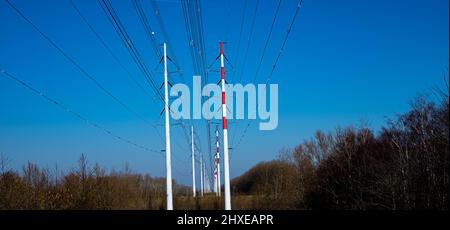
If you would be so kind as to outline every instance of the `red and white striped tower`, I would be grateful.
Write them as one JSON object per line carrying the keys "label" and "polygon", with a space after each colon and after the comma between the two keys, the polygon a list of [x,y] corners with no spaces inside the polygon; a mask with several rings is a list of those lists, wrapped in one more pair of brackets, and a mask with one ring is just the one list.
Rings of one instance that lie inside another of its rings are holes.
{"label": "red and white striped tower", "polygon": [[214,189],[213,190],[217,197],[218,194],[217,189],[217,155],[216,153],[214,160],[214,168],[213,177],[214,181],[213,185]]}
{"label": "red and white striped tower", "polygon": [[220,48],[221,70],[221,77],[222,99],[222,111],[223,119],[222,117],[223,131],[223,141],[224,163],[224,174],[225,202],[225,210],[231,210],[231,203],[230,186],[229,167],[228,144],[228,138],[226,113],[227,109],[226,104],[225,77],[224,58],[223,47],[223,43],[224,42],[220,41]]}
{"label": "red and white striped tower", "polygon": [[217,197],[218,193],[217,192],[217,164],[216,164],[217,162],[217,158],[215,158],[214,163],[214,171],[213,175],[214,179],[214,183],[213,184],[214,188],[213,190]]}
{"label": "red and white striped tower", "polygon": [[214,192],[216,195],[217,197],[218,193],[218,154],[220,150],[219,151],[218,134],[218,125],[216,125],[216,153],[214,161]]}
{"label": "red and white striped tower", "polygon": [[220,153],[219,138],[219,134],[218,125],[216,125],[216,168],[215,173],[216,183],[217,195],[220,196],[221,196],[221,189],[220,172]]}

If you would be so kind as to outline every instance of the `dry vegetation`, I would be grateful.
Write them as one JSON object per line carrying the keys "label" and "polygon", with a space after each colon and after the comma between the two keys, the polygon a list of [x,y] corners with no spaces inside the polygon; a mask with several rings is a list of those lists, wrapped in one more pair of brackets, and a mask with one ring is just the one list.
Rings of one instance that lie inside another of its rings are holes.
{"label": "dry vegetation", "polygon": [[[113,171],[107,174],[97,163],[92,168],[88,163],[86,158],[83,154],[79,160],[77,169],[71,171],[63,176],[59,176],[59,173],[54,173],[48,169],[39,169],[35,164],[29,163],[23,168],[21,173],[6,169],[7,161],[6,157],[2,157],[0,162],[2,166],[0,185],[0,208],[3,209],[165,209],[165,178],[156,178],[146,175],[141,175],[131,172],[127,166],[122,172]],[[182,195],[188,188],[175,184],[175,189],[178,194]]]}
{"label": "dry vegetation", "polygon": [[260,163],[241,176],[233,180],[232,186],[235,194],[252,194],[259,198],[252,208],[259,209],[356,209],[360,210],[373,209],[448,209],[449,197],[449,125],[448,94],[439,94],[443,97],[439,106],[419,98],[411,105],[411,110],[394,121],[389,121],[387,126],[377,136],[366,127],[337,129],[335,133],[317,132],[314,138],[304,142],[292,150],[283,150],[277,160]]}
{"label": "dry vegetation", "polygon": [[[242,175],[232,181],[232,203],[234,209],[408,209],[448,209],[449,195],[449,133],[448,94],[444,93],[439,106],[419,98],[413,103],[409,112],[388,123],[377,136],[365,126],[338,129],[333,133],[316,132],[315,137],[302,143],[292,150],[286,149],[282,150],[277,160],[260,163]],[[62,176],[48,169],[43,169],[29,162],[20,173],[9,168],[7,158],[2,156],[0,160],[0,209],[165,209],[165,179],[132,173],[127,167],[121,172],[107,172],[96,164],[91,167],[83,154],[78,163],[78,168]],[[190,188],[175,184],[174,208],[179,209],[223,209],[223,199],[209,194],[202,198],[190,198]]]}

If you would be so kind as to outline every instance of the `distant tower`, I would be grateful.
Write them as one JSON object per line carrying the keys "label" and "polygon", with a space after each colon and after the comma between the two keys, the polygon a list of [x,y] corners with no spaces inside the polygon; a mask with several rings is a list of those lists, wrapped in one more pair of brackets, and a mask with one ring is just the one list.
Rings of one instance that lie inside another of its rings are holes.
{"label": "distant tower", "polygon": [[220,169],[220,153],[219,138],[219,134],[218,125],[216,125],[216,154],[215,161],[214,178],[214,182],[216,195],[221,196],[221,192]]}
{"label": "distant tower", "polygon": [[192,181],[193,197],[196,197],[196,186],[195,169],[195,158],[194,141],[194,130],[192,125],[191,127],[191,142],[192,164]]}

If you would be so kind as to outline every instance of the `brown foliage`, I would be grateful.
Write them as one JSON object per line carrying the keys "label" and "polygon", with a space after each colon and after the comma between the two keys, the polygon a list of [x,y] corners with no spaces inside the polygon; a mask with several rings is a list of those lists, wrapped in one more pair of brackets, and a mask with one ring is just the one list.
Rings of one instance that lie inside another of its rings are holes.
{"label": "brown foliage", "polygon": [[[0,209],[161,209],[165,208],[165,178],[156,178],[146,175],[141,175],[133,173],[128,169],[123,172],[112,172],[108,174],[97,163],[91,168],[86,158],[83,154],[78,163],[78,168],[68,173],[62,177],[53,176],[55,180],[51,181],[52,175],[48,169],[41,169],[35,164],[29,163],[23,169],[22,175],[9,169],[3,172],[0,179]],[[185,192],[185,187],[175,184],[175,193],[181,192]]]}
{"label": "brown foliage", "polygon": [[296,187],[294,182],[296,173],[295,168],[291,163],[279,160],[260,163],[241,176],[233,180],[231,184],[232,189],[235,194],[252,195],[256,196],[255,202],[261,203],[260,200],[265,202],[262,204],[254,204],[253,208],[264,209],[279,209],[294,208],[292,196],[296,192]]}
{"label": "brown foliage", "polygon": [[420,98],[414,101],[409,112],[390,122],[377,136],[369,129],[364,126],[357,128],[338,128],[334,134],[317,132],[314,138],[303,142],[293,150],[283,150],[278,160],[260,163],[241,176],[233,180],[232,187],[235,193],[257,196],[251,209],[273,208],[328,209],[448,209],[449,195],[449,132],[448,95],[445,95],[439,106]]}

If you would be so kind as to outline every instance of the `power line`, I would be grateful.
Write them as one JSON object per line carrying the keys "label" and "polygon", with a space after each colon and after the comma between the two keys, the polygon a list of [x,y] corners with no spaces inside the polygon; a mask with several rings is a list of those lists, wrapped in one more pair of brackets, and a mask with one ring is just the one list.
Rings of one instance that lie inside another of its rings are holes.
{"label": "power line", "polygon": [[[161,13],[158,6],[157,2],[155,0],[151,0],[152,7],[154,11],[154,13],[156,17],[162,33],[168,46],[168,50],[170,54],[172,63],[174,64],[177,69],[178,73],[179,71],[182,78],[182,81],[185,81],[184,80],[180,66],[178,65],[176,57],[172,47],[172,42],[171,44],[170,38],[167,31],[164,21],[162,18]],[[137,0],[135,1],[140,1],[138,0]]]}
{"label": "power line", "polygon": [[164,104],[164,98],[156,84],[153,78],[152,74],[143,60],[143,58],[135,47],[132,40],[128,34],[116,13],[109,0],[98,0],[98,2],[106,16],[109,21],[120,38],[124,44],[133,60],[139,69],[142,73],[147,82],[153,90],[157,95],[161,102]]}
{"label": "power line", "polygon": [[[168,50],[172,58],[169,59],[174,65],[176,67],[177,71],[180,75],[182,83],[183,82],[185,82],[184,75],[183,77],[183,72],[177,62],[177,60],[171,44],[172,44],[163,19],[161,15],[161,12],[156,1],[152,0],[153,1],[150,1],[155,15],[160,28],[166,43],[168,44]],[[185,127],[184,121],[181,121],[181,123],[185,137],[187,143],[189,146],[189,137],[186,126]],[[189,120],[190,125],[195,127],[195,126],[191,120]],[[143,12],[142,17],[146,18],[144,10],[141,11]],[[134,0],[137,2],[140,0]],[[140,3],[139,6],[141,6]]]}
{"label": "power line", "polygon": [[[257,0],[256,3],[255,9],[253,15],[253,17],[251,25],[250,33],[249,38],[247,42],[246,50],[244,56],[244,61],[242,66],[245,67],[246,61],[247,60],[250,43],[251,43],[254,30],[254,26],[256,21],[256,17],[259,5],[260,0]],[[243,81],[242,80],[242,77],[244,68],[242,68],[239,77],[239,82]]]}
{"label": "power line", "polygon": [[[247,61],[249,48],[251,43],[255,26],[256,18],[259,6],[259,0],[257,0],[256,3],[252,18],[252,20],[250,30],[249,38],[248,38],[243,61],[242,68],[239,75],[239,83],[242,82],[242,78],[245,66]],[[232,132],[231,144],[232,143],[234,143],[234,141],[237,135],[236,134],[240,123],[236,121],[235,132]]]}
{"label": "power line", "polygon": [[303,0],[299,0],[294,16],[291,22],[284,39],[282,44],[281,48],[278,53],[274,63],[272,67],[272,69],[268,77],[267,76],[267,81],[270,81],[273,74],[277,65],[277,64],[286,44],[288,38],[292,29],[294,23],[296,19],[299,14],[302,2],[303,2]]}
{"label": "power line", "polygon": [[162,55],[157,42],[154,35],[154,31],[151,27],[146,16],[141,4],[140,0],[133,0],[133,4],[135,9],[137,13],[142,26],[143,26],[146,33],[152,45],[152,47],[158,59],[161,59]]}
{"label": "power line", "polygon": [[107,18],[110,22],[116,32],[124,44],[133,60],[140,70],[151,87],[158,96],[161,102],[164,104],[164,97],[161,93],[153,78],[153,74],[148,68],[143,59],[141,55],[134,45],[133,41],[127,32],[116,12],[109,0],[98,0],[98,2],[101,7]]}
{"label": "power line", "polygon": [[[136,143],[128,139],[116,134],[100,125],[90,120],[79,113],[71,109],[62,103],[52,98],[41,91],[33,87],[29,84],[3,69],[1,69],[0,72],[5,76],[29,90],[37,95],[42,97],[49,102],[54,105],[71,114],[77,118],[95,128],[100,130],[105,133],[123,142],[148,152],[157,153],[162,156],[161,151],[154,150],[144,146]],[[174,155],[174,159],[182,162],[179,158]],[[180,175],[186,175],[176,169],[175,169]]]}
{"label": "power line", "polygon": [[143,87],[133,76],[130,72],[122,63],[119,59],[114,53],[104,40],[91,24],[89,22],[87,19],[81,12],[76,5],[73,0],[70,0],[71,5],[75,10],[82,20],[94,34],[95,36],[116,62],[127,74],[128,77],[146,94],[151,98],[153,97],[143,88]]}
{"label": "power line", "polygon": [[274,25],[276,21],[281,4],[281,2],[283,1],[279,0],[275,14],[273,19],[272,22],[269,33],[266,40],[263,50],[263,52],[258,65],[257,69],[255,73],[255,75],[252,82],[255,83],[255,81],[257,77],[260,70],[260,68],[262,64],[263,59],[265,55],[267,47],[271,37],[273,31]]}
{"label": "power line", "polygon": [[[146,31],[147,35],[151,41],[152,46],[158,59],[162,59],[162,55],[157,44],[154,34],[153,29],[151,28],[144,10],[143,9],[140,0],[134,0],[133,2],[137,13],[142,25]],[[170,40],[164,23],[161,16],[160,17],[160,12],[156,2],[152,2],[153,7],[163,34],[166,40],[166,43],[169,43],[168,50],[172,54],[172,58],[170,59],[177,69],[178,73],[179,72],[183,82],[184,80],[182,73],[179,66],[176,62],[176,58],[170,44]],[[183,121],[181,121],[182,128],[186,139],[188,145],[189,143],[188,137],[185,125]],[[175,140],[176,144],[181,147],[181,145]],[[191,125],[193,125],[191,121]]]}
{"label": "power line", "polygon": [[[284,38],[283,41],[282,45],[276,58],[274,64],[270,73],[266,80],[266,84],[270,81],[273,74],[277,65],[279,59],[283,51],[293,27],[294,23],[299,15],[303,0],[299,0],[297,3],[297,7],[293,17],[290,23]],[[243,139],[247,133],[248,129],[251,124],[253,120],[250,120],[244,130],[237,143],[233,148],[234,151],[241,144]]]}
{"label": "power line", "polygon": [[133,61],[135,62],[139,69],[143,74],[150,86],[159,97],[161,101],[163,101],[163,97],[155,83],[149,70],[142,58],[140,54],[135,48],[132,40],[126,31],[123,25],[117,15],[117,14],[109,1],[102,0],[98,0],[98,2],[117,34],[124,44],[124,45],[131,56]]}
{"label": "power line", "polygon": [[[143,146],[121,136],[116,134],[100,125],[88,119],[79,113],[73,110],[62,103],[48,96],[44,93],[31,86],[31,85],[18,78],[14,75],[10,73],[3,69],[1,69],[0,72],[5,76],[29,90],[37,95],[42,97],[49,102],[54,105],[71,114],[82,121],[103,132],[123,142],[148,152],[157,153],[162,157],[162,152]],[[182,161],[174,155],[174,159],[182,163]],[[175,168],[178,174],[183,174],[183,173]],[[181,166],[184,167],[186,166]]]}
{"label": "power line", "polygon": [[[248,51],[250,46],[250,41],[251,41],[256,20],[256,16],[258,9],[259,4],[259,0],[257,0],[256,3],[255,9],[253,13],[253,17],[251,26],[250,33],[247,43],[247,48],[246,46],[244,58],[242,66],[244,67],[246,62],[247,62]],[[242,31],[244,26],[245,10],[247,6],[247,0],[243,1],[245,2],[244,10],[242,13],[240,30],[239,35],[238,48],[236,49],[236,53],[240,50]],[[236,134],[238,130],[239,126],[239,123],[236,119],[236,124],[234,132],[231,132],[231,142],[233,145],[235,138],[236,140]],[[239,75],[239,83],[241,83],[243,71],[244,71],[244,68],[242,68]],[[239,63],[237,61],[236,65],[237,67]],[[233,79],[234,77],[234,73],[236,72],[233,72]],[[237,56],[240,57],[240,56],[241,55]]]}
{"label": "power line", "polygon": [[[204,82],[208,82],[208,73],[206,63],[206,57],[204,39],[204,35],[203,22],[201,12],[201,5],[199,0],[182,0],[181,2],[185,24],[186,30],[186,34],[189,46],[194,69],[195,74],[200,75],[204,78]],[[209,171],[212,172],[213,171],[213,167],[210,160],[213,160],[210,130],[210,121],[206,119],[206,130],[208,145],[208,150],[209,160],[207,161],[209,165]],[[203,103],[203,97],[202,100]]]}
{"label": "power line", "polygon": [[3,69],[1,69],[1,73],[5,76],[26,88],[37,95],[42,97],[49,102],[69,113],[88,124],[96,128],[117,139],[133,146],[149,152],[159,153],[161,152],[146,147],[129,140],[121,136],[116,134],[100,125],[96,123],[91,121],[79,113],[73,110],[62,103],[48,96],[41,91],[40,91]]}
{"label": "power line", "polygon": [[145,122],[147,123],[149,122],[145,119],[139,114],[133,110],[120,100],[104,87],[91,75],[84,69],[70,56],[61,48],[49,37],[42,31],[28,18],[17,8],[8,0],[5,0],[10,7],[20,16],[36,30],[40,35],[56,49],[71,63],[76,67],[78,68],[80,72],[90,80],[102,91],[111,98],[118,103],[126,110]]}
{"label": "power line", "polygon": [[206,83],[208,79],[208,74],[206,70],[205,52],[204,43],[204,37],[202,21],[201,10],[201,6],[199,0],[182,0],[183,17],[184,17],[188,43],[189,45],[195,73],[204,77]]}
{"label": "power line", "polygon": [[[242,13],[240,26],[239,33],[239,37],[235,53],[236,55],[236,65],[235,65],[236,67],[240,56],[240,51],[239,53],[240,48],[243,31],[245,15],[246,15],[247,3],[249,2],[246,0],[244,0],[244,7]],[[234,78],[235,71],[232,72],[233,78]]]}
{"label": "power line", "polygon": [[[277,6],[270,28],[269,33],[266,39],[262,54],[260,59],[254,76],[252,81],[253,85],[255,82],[261,67],[269,42],[272,34],[275,23],[278,15],[282,0],[279,0]],[[249,125],[245,128],[247,129]],[[234,136],[233,139],[234,141]]]}
{"label": "power line", "polygon": [[[198,19],[199,27],[198,25],[199,30],[200,40],[199,38],[201,51],[200,52],[203,64],[202,67],[205,72],[205,78],[207,83],[208,79],[208,74],[206,70],[206,56],[204,40],[204,35],[203,18],[201,12],[201,5],[199,0],[195,0],[197,5],[196,16]],[[209,159],[208,163],[210,170],[210,174],[214,173],[213,172],[213,164],[211,163],[214,158],[212,154],[211,131],[210,122],[212,121],[208,120],[206,121],[207,127],[208,147]]]}
{"label": "power line", "polygon": [[[231,28],[231,23],[226,23],[226,32],[224,37],[225,41],[229,41],[229,36]],[[228,5],[226,14],[227,16],[231,16],[231,9],[233,8],[232,5],[233,4],[226,4],[230,2],[228,0],[224,0],[223,3]],[[246,0],[243,1],[246,2]],[[226,7],[222,8],[225,9],[225,8]],[[223,10],[224,12],[226,11],[224,10]],[[225,22],[227,22],[226,20]]]}
{"label": "power line", "polygon": [[[98,2],[109,21],[120,38],[124,44],[136,65],[137,65],[147,81],[152,88],[159,97],[159,98],[166,108],[168,107],[167,103],[164,101],[164,97],[159,90],[153,78],[152,74],[145,63],[142,57],[137,49],[134,45],[132,40],[123,24],[122,23],[114,8],[109,0],[98,0]],[[184,122],[181,122],[187,143],[189,145],[189,140]],[[136,4],[138,12],[144,12],[139,9],[141,4]],[[169,107],[168,112],[173,112]],[[141,17],[146,17],[143,13]]]}
{"label": "power line", "polygon": [[[145,122],[151,125],[155,127],[143,118],[140,115],[133,111],[127,106],[103,87],[98,81],[90,75],[72,58],[44,33],[30,20],[19,10],[11,3],[7,0],[5,1],[26,21],[33,26],[33,28],[37,30],[44,38],[66,58],[73,64],[86,76],[95,83],[101,89],[108,95],[118,102],[130,112],[138,117]],[[72,5],[83,20],[89,27],[99,40],[116,60],[119,64],[120,63],[119,59],[115,56],[111,50],[104,41],[87,20],[81,13],[74,3],[71,1]],[[127,71],[131,75],[127,69],[122,65],[125,71]],[[108,130],[104,130],[105,132],[110,133]],[[117,139],[122,137],[116,136]],[[126,142],[130,142],[128,141],[125,139]]]}
{"label": "power line", "polygon": [[[152,46],[155,51],[155,54],[158,59],[162,59],[162,55],[159,49],[158,45],[154,36],[154,30],[153,30],[148,22],[148,20],[144,10],[143,9],[140,0],[134,0],[133,3],[139,18],[147,34],[147,36],[151,41]],[[155,10],[155,15],[159,16],[158,21],[163,32],[163,35],[166,39],[166,43],[169,43],[168,51],[172,53],[173,60],[172,58],[173,64],[177,67],[177,71],[181,73],[180,69],[178,65],[175,61],[175,57],[171,48],[168,36],[163,22],[159,15],[160,15],[159,10],[157,7],[156,2],[151,2],[154,3],[153,6]],[[180,146],[181,147],[177,141],[176,144]],[[185,129],[184,124],[183,125],[183,129]]]}

